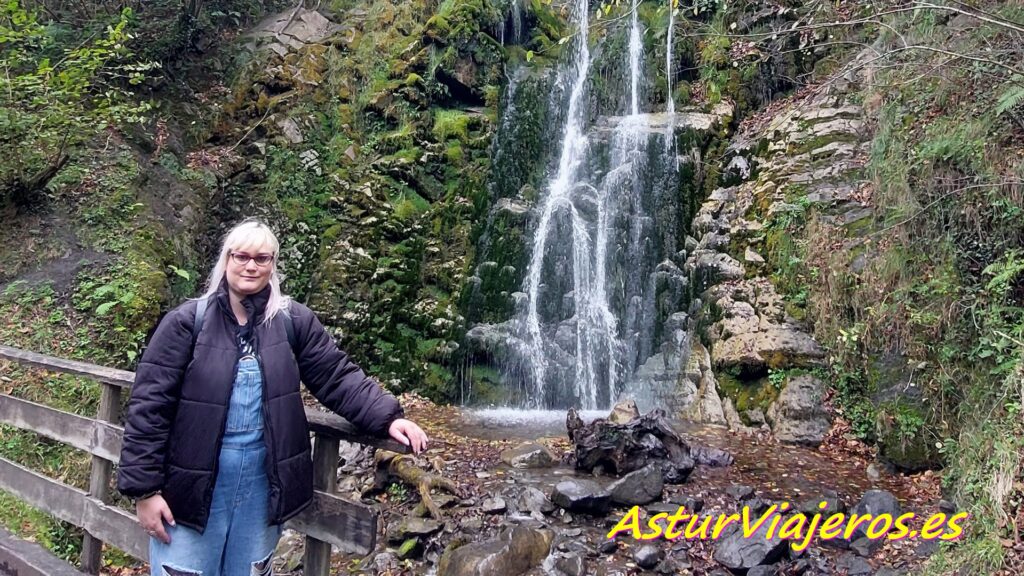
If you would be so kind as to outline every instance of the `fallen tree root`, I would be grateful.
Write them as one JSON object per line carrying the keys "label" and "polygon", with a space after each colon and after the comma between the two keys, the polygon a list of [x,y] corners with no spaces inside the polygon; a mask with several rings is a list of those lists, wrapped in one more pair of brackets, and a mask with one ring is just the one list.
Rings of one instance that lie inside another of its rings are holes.
{"label": "fallen tree root", "polygon": [[421,497],[421,504],[416,508],[421,516],[424,511],[436,519],[441,520],[443,515],[431,496],[431,490],[436,489],[446,491],[461,499],[465,497],[455,482],[438,474],[433,474],[416,465],[413,457],[383,450],[377,450],[375,457],[378,473],[378,484],[383,484],[380,473],[384,472],[387,476],[397,478],[409,485],[416,487]]}

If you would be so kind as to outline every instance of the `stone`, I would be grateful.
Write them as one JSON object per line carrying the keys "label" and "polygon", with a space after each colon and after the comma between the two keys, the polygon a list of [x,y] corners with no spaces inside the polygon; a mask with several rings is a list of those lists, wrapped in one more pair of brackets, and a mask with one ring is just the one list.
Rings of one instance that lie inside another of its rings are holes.
{"label": "stone", "polygon": [[749,246],[745,249],[744,256],[744,261],[751,264],[764,264],[765,260],[763,257],[753,250]]}
{"label": "stone", "polygon": [[609,539],[601,542],[598,547],[598,551],[603,554],[611,554],[615,552],[618,548],[618,544],[617,540],[613,539]]}
{"label": "stone", "polygon": [[640,547],[634,554],[634,560],[640,568],[651,569],[658,565],[664,557],[664,552],[659,548],[650,544]]}
{"label": "stone", "polygon": [[733,529],[715,543],[714,560],[734,572],[743,573],[756,566],[772,564],[782,557],[788,546],[788,542],[773,534],[773,538],[768,538],[769,526],[763,523],[750,538],[744,538],[743,531],[738,528]]}
{"label": "stone", "polygon": [[753,488],[749,486],[739,485],[734,485],[727,488],[726,492],[729,496],[738,501],[743,501],[752,498],[755,492]]}
{"label": "stone", "polygon": [[732,465],[734,461],[732,454],[724,450],[712,447],[701,445],[691,445],[691,454],[694,460],[698,464],[713,467],[723,467]]}
{"label": "stone", "polygon": [[506,503],[504,499],[500,497],[495,497],[491,498],[486,498],[481,505],[481,509],[484,513],[491,514],[499,514],[505,512],[506,508]]}
{"label": "stone", "polygon": [[723,178],[728,182],[737,182],[744,181],[750,178],[751,174],[751,168],[750,164],[746,158],[742,156],[735,156],[724,169]]}
{"label": "stone", "polygon": [[671,556],[666,556],[653,570],[659,574],[670,575],[685,574],[692,566],[685,557],[683,558],[678,558]]}
{"label": "stone", "polygon": [[525,442],[515,447],[507,449],[501,452],[500,457],[503,462],[514,468],[520,469],[537,468],[544,468],[552,466],[558,459],[546,446],[532,442]]}
{"label": "stone", "polygon": [[526,487],[517,497],[515,503],[517,510],[521,513],[529,513],[538,512],[542,514],[548,514],[554,511],[555,507],[544,493],[535,487]]}
{"label": "stone", "polygon": [[744,420],[750,423],[751,426],[760,427],[766,423],[765,414],[760,409],[756,408],[744,411],[742,415]]}
{"label": "stone", "polygon": [[554,563],[554,568],[558,574],[566,576],[583,576],[587,573],[584,559],[578,554],[573,553],[558,557]]}
{"label": "stone", "polygon": [[865,472],[867,477],[873,482],[877,482],[881,478],[881,474],[877,465],[871,462],[866,468]]}
{"label": "stone", "polygon": [[610,413],[607,419],[610,423],[617,424],[627,424],[632,420],[639,417],[640,415],[636,402],[632,399],[625,399],[615,404]]}
{"label": "stone", "polygon": [[711,355],[713,364],[718,369],[746,375],[760,376],[765,374],[768,369],[780,369],[796,367],[815,367],[821,365],[825,355],[824,351],[815,340],[798,328],[790,325],[773,325],[766,330],[757,332],[737,334],[725,340],[712,343]]}
{"label": "stone", "polygon": [[685,508],[687,512],[694,513],[699,513],[704,507],[704,501],[702,498],[682,495],[671,498],[672,503],[677,504]]}
{"label": "stone", "polygon": [[832,425],[823,405],[825,384],[819,379],[810,375],[802,375],[788,378],[785,385],[778,398],[769,409],[768,418],[776,438],[785,443],[812,446],[819,446]]}
{"label": "stone", "polygon": [[[850,510],[851,515],[855,514],[860,516],[869,515],[873,518],[883,514],[887,514],[896,519],[901,513],[901,508],[899,503],[895,496],[888,492],[883,490],[869,490],[862,497],[860,501],[853,506]],[[866,527],[863,523],[854,530],[852,539],[855,540],[866,535]]]}
{"label": "stone", "polygon": [[948,500],[942,499],[944,500],[940,500],[937,506],[939,511],[948,515],[952,515],[957,512],[957,508],[956,504]]}
{"label": "stone", "polygon": [[291,118],[283,118],[277,122],[277,125],[286,139],[293,144],[299,144],[303,142],[304,138],[295,120]]}
{"label": "stone", "polygon": [[844,574],[848,576],[864,576],[872,574],[873,571],[870,565],[864,559],[859,557],[852,553],[848,552],[839,557],[836,562],[836,568]]}
{"label": "stone", "polygon": [[388,573],[397,569],[400,564],[396,555],[391,552],[383,552],[374,556],[372,564],[377,573]]}
{"label": "stone", "polygon": [[641,469],[627,474],[623,477],[609,485],[607,489],[610,494],[613,503],[629,506],[647,504],[661,498],[664,486],[662,471],[652,463]]}
{"label": "stone", "polygon": [[517,526],[501,533],[498,537],[481,542],[466,544],[457,548],[446,550],[438,563],[437,576],[489,576],[498,574],[516,576],[524,573],[538,566],[550,552],[553,535],[550,531],[535,529],[524,526]]}
{"label": "stone", "polygon": [[884,543],[882,539],[872,539],[865,536],[863,536],[853,541],[850,545],[850,549],[858,555],[865,558],[870,558],[875,552],[881,548]]}
{"label": "stone", "polygon": [[[812,515],[820,513],[826,516],[838,513],[845,513],[847,509],[847,505],[835,490],[825,490],[819,497],[807,499],[801,502],[796,510],[808,515]],[[821,502],[825,502],[825,508],[820,507]]]}
{"label": "stone", "polygon": [[734,202],[736,199],[736,187],[730,187],[728,188],[718,188],[712,191],[708,197],[709,200],[713,200],[725,202]]}
{"label": "stone", "polygon": [[509,216],[515,221],[521,219],[529,213],[530,207],[528,203],[519,199],[507,198],[501,198],[495,203],[494,210],[496,213]]}
{"label": "stone", "polygon": [[752,568],[747,572],[747,576],[774,576],[780,573],[775,565],[760,565]]}
{"label": "stone", "polygon": [[726,254],[704,249],[697,249],[694,254],[692,280],[695,288],[699,292],[713,285],[733,280],[742,280],[745,275],[745,270],[740,262]]}
{"label": "stone", "polygon": [[428,518],[408,517],[393,525],[388,527],[388,541],[395,543],[400,543],[410,538],[425,537],[438,532],[443,528],[443,524],[439,521]]}
{"label": "stone", "polygon": [[915,556],[922,558],[928,558],[936,553],[939,549],[940,541],[935,539],[931,540],[923,540],[917,544],[914,550]]}
{"label": "stone", "polygon": [[608,512],[611,502],[611,494],[594,481],[582,479],[561,480],[554,488],[550,500],[556,505],[568,511],[596,515],[603,515]]}

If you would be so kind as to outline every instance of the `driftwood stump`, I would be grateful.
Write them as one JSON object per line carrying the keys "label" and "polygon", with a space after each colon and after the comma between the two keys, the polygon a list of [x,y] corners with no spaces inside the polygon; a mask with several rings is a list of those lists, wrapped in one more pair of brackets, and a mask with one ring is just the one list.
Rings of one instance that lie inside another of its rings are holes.
{"label": "driftwood stump", "polygon": [[723,451],[701,446],[694,450],[672,427],[662,410],[657,409],[625,421],[621,417],[618,422],[607,419],[598,419],[589,424],[585,424],[574,409],[567,414],[567,428],[570,440],[575,444],[576,469],[590,472],[596,469],[616,475],[622,475],[642,468],[652,463],[661,469],[665,482],[675,484],[684,483],[698,462],[716,465],[726,465],[732,462],[732,456]]}
{"label": "driftwood stump", "polygon": [[[432,473],[416,465],[413,457],[383,450],[377,450],[375,456],[375,462],[377,466],[377,474],[376,483],[382,487],[388,477],[394,477],[409,485],[417,488],[421,498],[421,503],[414,512],[414,516],[428,514],[438,520],[442,519],[442,513],[431,496],[431,490],[435,489],[444,490],[460,498],[465,497],[454,481],[437,474]],[[433,467],[438,468],[435,462]]]}

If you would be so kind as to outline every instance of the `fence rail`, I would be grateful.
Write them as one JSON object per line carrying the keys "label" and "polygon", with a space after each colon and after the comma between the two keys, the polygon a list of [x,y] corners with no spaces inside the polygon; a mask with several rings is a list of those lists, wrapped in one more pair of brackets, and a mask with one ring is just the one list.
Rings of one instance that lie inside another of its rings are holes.
{"label": "fence rail", "polygon": [[[148,538],[138,525],[135,516],[110,504],[109,488],[114,466],[119,460],[123,430],[118,424],[122,390],[129,388],[134,380],[134,373],[36,353],[0,345],[0,359],[50,371],[87,377],[101,383],[101,399],[96,419],[85,417],[5,394],[0,394],[0,422],[37,433],[91,454],[90,489],[85,491],[62,483],[0,457],[0,488],[33,506],[86,531],[80,563],[83,572],[99,575],[104,542],[142,560],[148,560]],[[285,525],[306,535],[304,574],[311,576],[329,575],[331,545],[350,553],[367,554],[375,547],[379,516],[377,508],[334,496],[340,439],[406,454],[408,448],[392,440],[365,436],[342,417],[306,408],[306,416],[313,434],[314,472],[314,503]],[[5,536],[0,541],[0,574],[47,574],[33,571],[32,566],[41,563],[38,547],[22,546]],[[4,566],[22,566],[24,571],[5,571]]]}

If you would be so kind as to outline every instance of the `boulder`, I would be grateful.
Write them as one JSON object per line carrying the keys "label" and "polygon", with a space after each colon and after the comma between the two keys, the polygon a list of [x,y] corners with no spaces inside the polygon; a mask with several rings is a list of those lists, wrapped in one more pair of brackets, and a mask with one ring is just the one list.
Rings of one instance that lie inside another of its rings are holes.
{"label": "boulder", "polygon": [[550,500],[556,505],[571,512],[576,512],[594,515],[603,515],[607,513],[610,507],[611,501],[611,494],[594,481],[582,479],[561,480],[554,488]]}
{"label": "boulder", "polygon": [[848,552],[839,557],[836,562],[836,568],[843,574],[850,576],[866,576],[872,574],[873,570],[868,562],[852,553]]}
{"label": "boulder", "polygon": [[582,556],[577,553],[573,553],[560,556],[554,561],[554,568],[557,576],[583,576],[587,574],[586,569],[586,564]]}
{"label": "boulder", "polygon": [[634,560],[638,566],[644,569],[651,569],[658,565],[664,557],[664,552],[659,548],[650,544],[640,547],[634,554]]}
{"label": "boulder", "polygon": [[718,369],[749,376],[764,376],[769,368],[778,369],[797,367],[812,367],[820,365],[825,355],[824,351],[813,338],[794,325],[773,325],[766,330],[756,332],[737,334],[727,339],[713,343],[711,354],[713,365]]}
{"label": "boulder", "polygon": [[500,457],[503,462],[514,468],[524,469],[531,468],[542,468],[549,467],[555,463],[558,459],[546,446],[532,442],[525,442],[515,447],[502,451]]}
{"label": "boulder", "polygon": [[388,528],[388,540],[392,543],[399,544],[410,538],[425,537],[440,531],[443,527],[442,523],[429,518],[407,517],[398,523]]}
{"label": "boulder", "polygon": [[437,572],[438,576],[490,576],[494,575],[517,576],[537,567],[550,552],[553,535],[551,531],[535,529],[524,526],[517,526],[505,531],[497,537],[486,541],[467,544],[454,549],[446,550],[439,560]]}
{"label": "boulder", "polygon": [[664,486],[661,469],[652,464],[638,470],[627,474],[622,478],[609,485],[607,490],[611,495],[612,502],[628,506],[647,504],[661,498]]}
{"label": "boulder", "polygon": [[778,398],[769,408],[767,418],[771,425],[776,438],[785,443],[813,446],[820,445],[831,425],[828,415],[823,406],[824,383],[816,377],[809,375],[802,375],[789,378]]}
{"label": "boulder", "polygon": [[772,564],[781,558],[785,553],[789,543],[773,533],[772,538],[768,538],[769,526],[765,523],[749,538],[744,538],[743,531],[737,527],[729,532],[716,543],[713,558],[719,563],[736,573],[744,573],[755,566]]}
{"label": "boulder", "polygon": [[495,497],[491,498],[488,498],[484,500],[481,506],[481,510],[485,513],[490,514],[499,514],[505,512],[507,507],[504,499],[500,497]]}
{"label": "boulder", "polygon": [[610,423],[617,424],[627,424],[632,420],[639,417],[639,411],[635,401],[631,399],[625,399],[615,404],[610,413],[607,419]]}
{"label": "boulder", "polygon": [[531,514],[535,513],[546,514],[553,512],[555,507],[545,494],[540,490],[531,486],[524,489],[520,492],[515,501],[515,505],[518,512],[525,514]]}
{"label": "boulder", "polygon": [[[851,515],[855,514],[859,516],[870,515],[874,518],[880,515],[885,514],[891,515],[892,518],[897,518],[901,512],[901,508],[899,503],[895,496],[888,492],[883,490],[869,490],[862,497],[860,501],[853,506],[850,510]],[[861,524],[853,532],[852,541],[866,535],[867,524]]]}

